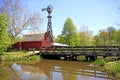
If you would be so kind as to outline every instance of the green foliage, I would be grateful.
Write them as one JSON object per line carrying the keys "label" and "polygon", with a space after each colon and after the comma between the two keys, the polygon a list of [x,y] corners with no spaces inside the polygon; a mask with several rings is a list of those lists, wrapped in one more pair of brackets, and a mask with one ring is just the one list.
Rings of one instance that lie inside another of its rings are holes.
{"label": "green foliage", "polygon": [[120,73],[116,73],[116,77],[120,79]]}
{"label": "green foliage", "polygon": [[57,36],[59,37],[55,38],[55,42],[66,44],[70,45],[71,46],[94,46],[92,45],[97,46],[114,46],[118,45],[119,47],[120,43],[120,30],[117,30],[113,27],[108,27],[107,29],[103,29],[99,30],[99,33],[97,35],[93,36],[92,35],[92,31],[89,31],[87,27],[87,26],[84,25],[81,27],[79,32],[77,32],[76,27],[75,27],[71,18],[67,18],[64,24],[63,31],[62,29],[62,34],[61,34]]}
{"label": "green foliage", "polygon": [[120,78],[120,62],[110,62],[105,65],[105,69],[107,69],[108,73],[112,74],[113,75],[118,78]]}
{"label": "green foliage", "polygon": [[104,30],[100,30],[99,33],[98,37],[99,35],[99,44],[100,46],[104,46],[108,45],[108,32],[107,32]]}
{"label": "green foliage", "polygon": [[94,38],[93,42],[94,44],[94,45],[98,46],[100,43],[99,44],[100,41],[99,36],[95,35]]}
{"label": "green foliage", "polygon": [[64,24],[63,31],[62,30],[62,35],[72,35],[76,33],[76,27],[74,25],[72,20],[70,19],[72,18],[67,18]]}
{"label": "green foliage", "polygon": [[1,52],[6,51],[6,49],[11,43],[11,39],[10,41],[9,35],[8,35],[6,30],[8,26],[8,21],[5,16],[4,16],[0,14],[0,53],[3,53]]}
{"label": "green foliage", "polygon": [[4,16],[0,14],[0,44],[3,44],[3,42],[2,42],[4,37],[6,34],[6,29],[8,25],[8,21],[7,20]]}
{"label": "green foliage", "polygon": [[60,35],[58,35],[57,38],[55,38],[54,42],[63,43],[62,36]]}
{"label": "green foliage", "polygon": [[115,28],[111,26],[112,27],[108,27],[107,30],[109,33],[115,32],[117,30]]}
{"label": "green foliage", "polygon": [[93,45],[93,43],[92,32],[88,30],[88,27],[84,25],[81,27],[81,29],[79,33],[79,38],[80,38],[79,42],[79,46],[88,46]]}
{"label": "green foliage", "polygon": [[2,55],[4,51],[6,51],[8,46],[4,45],[0,45],[0,55]]}
{"label": "green foliage", "polygon": [[106,63],[107,62],[103,59],[97,59],[96,61],[95,59],[95,62],[92,63],[99,66],[104,66]]}
{"label": "green foliage", "polygon": [[77,30],[72,21],[71,18],[67,18],[64,24],[63,31],[62,29],[62,34],[58,36],[55,40],[55,42],[66,44],[70,45],[71,46],[86,46],[93,45],[93,41],[92,32],[88,30],[86,26],[84,26],[82,27],[80,32],[77,32]]}
{"label": "green foliage", "polygon": [[116,44],[120,46],[120,30],[118,30],[117,32],[116,30],[115,41],[116,39]]}
{"label": "green foliage", "polygon": [[71,18],[67,18],[64,24],[63,31],[62,29],[62,34],[58,36],[55,40],[55,42],[57,42],[70,45],[70,46],[74,46],[78,44],[76,43],[78,40],[77,36],[78,38],[77,31],[77,30],[74,24],[73,25],[73,20],[72,22]]}
{"label": "green foliage", "polygon": [[31,60],[40,59],[40,56],[38,55],[33,55],[35,56],[31,56],[30,59]]}
{"label": "green foliage", "polygon": [[72,18],[67,18],[64,24],[63,30],[62,33],[62,38],[65,40],[62,42],[71,46],[75,45],[75,43],[74,43],[76,39],[77,30],[76,29],[75,25],[74,25],[72,20],[70,19]]}
{"label": "green foliage", "polygon": [[119,45],[120,41],[120,33],[118,29],[118,31],[113,27],[109,27],[106,29],[101,30],[100,29],[99,34],[95,35],[93,39],[94,45],[99,46],[112,46]]}
{"label": "green foliage", "polygon": [[39,32],[40,28],[41,27],[38,27],[42,21],[41,15],[40,14],[35,12],[36,13],[32,13],[28,12],[28,10],[26,6],[22,3],[21,4],[21,0],[2,0],[0,7],[0,13],[4,14],[7,18],[9,21],[9,27],[8,25],[7,30],[11,39],[12,39],[13,43],[16,43],[18,40],[18,38],[20,42],[20,36],[22,32],[23,34],[24,30],[35,32]]}

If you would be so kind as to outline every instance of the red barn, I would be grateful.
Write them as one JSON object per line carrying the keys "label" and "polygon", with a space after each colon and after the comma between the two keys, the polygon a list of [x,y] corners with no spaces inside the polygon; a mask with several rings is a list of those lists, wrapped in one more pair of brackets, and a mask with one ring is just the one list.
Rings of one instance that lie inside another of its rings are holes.
{"label": "red barn", "polygon": [[39,34],[31,34],[25,35],[23,36],[23,40],[20,42],[18,42],[12,45],[12,48],[16,50],[25,50],[36,49],[40,49],[40,47],[46,47],[51,46],[52,43],[50,39],[49,40],[49,36],[47,36],[47,33],[43,33]]}

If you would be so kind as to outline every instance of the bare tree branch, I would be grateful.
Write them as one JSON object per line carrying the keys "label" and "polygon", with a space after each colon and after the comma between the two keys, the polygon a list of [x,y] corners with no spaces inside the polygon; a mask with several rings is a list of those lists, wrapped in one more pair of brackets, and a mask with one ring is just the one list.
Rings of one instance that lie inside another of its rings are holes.
{"label": "bare tree branch", "polygon": [[40,30],[40,24],[42,21],[42,19],[39,13],[33,13],[27,12],[26,8],[20,3],[20,0],[4,0],[3,3],[3,4],[0,8],[0,13],[7,13],[8,19],[9,19],[9,23],[10,23],[8,28],[8,32],[13,39],[17,39],[15,38],[17,37],[22,33],[23,33],[24,30],[36,31]]}

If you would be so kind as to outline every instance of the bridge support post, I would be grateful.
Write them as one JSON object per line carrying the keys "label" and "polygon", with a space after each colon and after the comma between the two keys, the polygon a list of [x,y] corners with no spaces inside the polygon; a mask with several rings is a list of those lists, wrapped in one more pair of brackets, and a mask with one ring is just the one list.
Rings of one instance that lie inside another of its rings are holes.
{"label": "bridge support post", "polygon": [[87,55],[86,57],[85,55],[86,61],[91,61],[89,62],[94,61],[97,59],[97,56],[95,56],[89,55],[90,56]]}
{"label": "bridge support post", "polygon": [[86,61],[88,62],[89,58],[88,56],[85,56]]}
{"label": "bridge support post", "polygon": [[72,60],[77,61],[77,56],[73,55],[75,56],[72,56]]}
{"label": "bridge support post", "polygon": [[64,56],[64,60],[67,60],[67,56]]}
{"label": "bridge support post", "polygon": [[119,56],[120,58],[120,45],[119,47],[119,51],[118,49]]}
{"label": "bridge support post", "polygon": [[68,56],[69,60],[71,60],[71,55]]}

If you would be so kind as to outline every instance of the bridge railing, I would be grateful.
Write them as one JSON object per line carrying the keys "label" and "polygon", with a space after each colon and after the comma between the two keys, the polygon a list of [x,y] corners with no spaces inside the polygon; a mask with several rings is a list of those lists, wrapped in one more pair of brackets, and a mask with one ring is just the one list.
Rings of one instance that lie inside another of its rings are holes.
{"label": "bridge railing", "polygon": [[120,46],[76,46],[74,47],[64,46],[62,47],[42,47],[40,48],[40,52],[41,52],[45,54],[53,54],[68,55],[72,55],[70,54],[75,55],[88,55],[103,56],[120,56]]}

